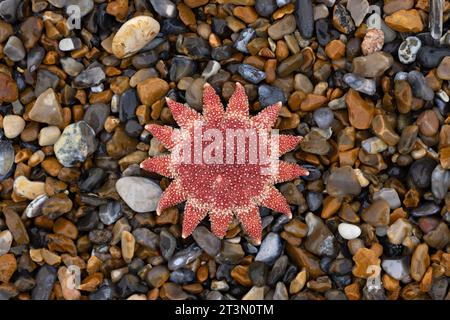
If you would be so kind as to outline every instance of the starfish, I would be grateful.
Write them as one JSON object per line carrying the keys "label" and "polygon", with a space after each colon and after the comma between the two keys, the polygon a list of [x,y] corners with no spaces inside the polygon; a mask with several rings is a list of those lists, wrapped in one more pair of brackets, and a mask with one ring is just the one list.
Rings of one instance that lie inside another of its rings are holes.
{"label": "starfish", "polygon": [[277,134],[276,130],[271,130],[281,108],[280,102],[265,108],[255,116],[249,116],[249,102],[243,86],[236,82],[236,88],[225,110],[219,97],[211,85],[205,84],[203,91],[203,115],[185,105],[166,98],[167,105],[180,128],[150,124],[144,127],[172,153],[146,159],[141,164],[142,169],[173,179],[162,195],[156,210],[159,215],[166,209],[186,201],[183,219],[182,238],[188,237],[209,213],[212,233],[223,239],[234,214],[240,222],[244,230],[257,245],[261,243],[262,230],[261,219],[258,207],[263,206],[292,218],[292,214],[287,201],[274,185],[310,174],[307,170],[296,164],[279,160],[280,156],[294,149],[303,137]]}

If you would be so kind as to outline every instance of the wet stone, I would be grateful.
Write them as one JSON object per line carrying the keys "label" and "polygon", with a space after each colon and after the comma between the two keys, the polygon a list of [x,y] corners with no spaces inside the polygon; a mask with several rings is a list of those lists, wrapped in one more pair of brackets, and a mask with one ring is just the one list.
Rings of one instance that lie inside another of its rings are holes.
{"label": "wet stone", "polygon": [[415,71],[410,71],[408,75],[408,81],[412,87],[413,93],[416,97],[423,99],[427,101],[431,101],[434,97],[434,93],[432,89],[428,86],[423,75],[419,71],[413,70]]}
{"label": "wet stone", "polygon": [[428,216],[436,214],[440,212],[440,207],[434,203],[432,202],[426,202],[418,207],[411,210],[410,214],[415,217],[419,217]]}
{"label": "wet stone", "polygon": [[0,141],[0,181],[2,181],[6,178],[11,174],[14,167],[14,155],[15,157],[14,149],[10,141]]}
{"label": "wet stone", "polygon": [[379,51],[368,55],[355,58],[352,63],[353,73],[357,74],[363,77],[371,78],[381,76],[385,71],[391,67],[394,61],[393,57],[388,53],[383,51]]}
{"label": "wet stone", "polygon": [[356,74],[350,73],[348,73],[344,75],[343,80],[353,89],[359,92],[366,94],[371,95],[375,94],[376,90],[376,82],[370,79],[367,79]]}
{"label": "wet stone", "polygon": [[250,41],[256,34],[255,30],[251,28],[246,28],[241,31],[238,37],[234,43],[234,47],[239,51],[240,51],[244,53],[248,53],[248,51],[247,46]]}
{"label": "wet stone", "polygon": [[120,196],[126,203],[130,208],[137,212],[148,212],[156,210],[157,202],[158,202],[162,192],[161,188],[153,182],[147,179],[140,177],[123,177],[116,182],[116,189]]}
{"label": "wet stone", "polygon": [[110,107],[105,104],[94,104],[88,106],[85,112],[83,119],[95,132],[97,134],[101,131],[103,130],[106,119],[110,114]]}
{"label": "wet stone", "polygon": [[31,293],[31,300],[49,300],[53,287],[57,277],[57,269],[51,266],[45,265],[41,267],[38,272],[35,279],[36,281],[36,285],[33,289]]}
{"label": "wet stone", "polygon": [[106,76],[102,68],[100,67],[93,67],[86,69],[83,71],[77,76],[75,78],[73,82],[76,87],[79,88],[87,88],[95,86],[99,84],[105,80]]}
{"label": "wet stone", "polygon": [[337,242],[335,237],[327,227],[318,216],[316,216],[312,213],[308,213],[305,220],[308,227],[308,233],[306,236],[305,247],[308,251],[313,253],[319,256],[335,256],[337,253]]}
{"label": "wet stone", "polygon": [[275,261],[282,253],[282,245],[280,237],[275,233],[269,233],[263,240],[259,249],[258,253],[255,258],[255,261],[260,261],[270,265],[272,265]]}
{"label": "wet stone", "polygon": [[255,9],[257,13],[261,16],[265,17],[269,17],[277,8],[276,1],[274,0],[261,0],[255,2]]}
{"label": "wet stone", "polygon": [[419,38],[412,36],[410,36],[405,39],[400,46],[398,50],[398,55],[400,62],[404,64],[408,64],[413,63],[416,59],[417,54],[422,44]]}
{"label": "wet stone", "polygon": [[79,121],[66,127],[58,140],[54,146],[55,154],[59,162],[66,167],[72,167],[78,163],[83,162],[94,152],[97,145],[95,137],[95,131],[84,121]]}
{"label": "wet stone", "polygon": [[120,203],[116,201],[110,201],[105,205],[101,205],[99,208],[99,217],[101,222],[106,225],[110,225],[114,223],[119,219],[122,217],[122,208]]}
{"label": "wet stone", "polygon": [[349,13],[342,4],[336,4],[333,9],[333,13],[332,22],[334,27],[339,31],[345,34],[349,34],[353,32],[355,30],[355,26],[354,22]]}
{"label": "wet stone", "polygon": [[26,54],[25,49],[22,42],[19,38],[15,36],[11,36],[6,43],[3,49],[4,54],[10,59],[15,62],[24,59]]}
{"label": "wet stone", "polygon": [[423,67],[428,68],[436,68],[440,64],[444,57],[449,56],[450,54],[450,49],[448,48],[437,48],[429,46],[423,46],[419,51],[417,58],[417,60]]}
{"label": "wet stone", "polygon": [[221,245],[221,242],[219,238],[218,238],[205,227],[204,226],[200,226],[195,229],[193,233],[193,237],[196,242],[206,253],[212,257],[214,257],[219,253]]}
{"label": "wet stone", "polygon": [[[293,15],[286,15],[286,16],[279,20],[273,24],[268,28],[268,33],[270,37],[274,40],[278,40],[283,38],[283,36],[284,36],[291,33],[295,31],[296,25],[296,21]],[[311,20],[311,24],[312,26],[312,22]]]}
{"label": "wet stone", "polygon": [[410,167],[409,174],[414,184],[419,188],[428,188],[431,183],[431,175],[433,171],[437,164],[435,161],[430,158],[425,157],[414,162]]}
{"label": "wet stone", "polygon": [[180,251],[173,255],[171,259],[168,262],[168,268],[173,271],[178,269],[183,268],[187,265],[192,262],[200,256],[202,251],[199,247],[194,244]]}
{"label": "wet stone", "polygon": [[266,78],[266,74],[258,69],[250,65],[246,64],[240,64],[238,68],[238,71],[241,76],[248,81],[254,84],[256,84],[262,81]]}
{"label": "wet stone", "polygon": [[160,242],[159,240],[161,253],[164,258],[164,259],[169,260],[173,255],[175,251],[177,243],[175,237],[168,231],[164,229],[163,229],[160,234]]}
{"label": "wet stone", "polygon": [[339,197],[346,195],[358,195],[361,191],[361,186],[358,181],[357,177],[352,168],[348,166],[337,168],[332,171],[328,179],[327,186],[327,190],[328,194],[332,196]]}
{"label": "wet stone", "polygon": [[166,18],[173,18],[177,15],[177,10],[175,5],[172,1],[168,0],[150,0],[150,2],[154,10],[160,15]]}
{"label": "wet stone", "polygon": [[283,91],[276,87],[263,84],[259,86],[258,90],[259,100],[261,104],[262,107],[264,107],[280,102],[284,105],[286,103],[286,99],[285,95]]}

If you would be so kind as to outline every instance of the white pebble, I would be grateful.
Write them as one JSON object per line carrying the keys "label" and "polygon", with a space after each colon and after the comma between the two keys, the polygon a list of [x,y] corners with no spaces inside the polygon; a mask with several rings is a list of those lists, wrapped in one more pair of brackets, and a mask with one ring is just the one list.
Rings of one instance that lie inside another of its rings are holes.
{"label": "white pebble", "polygon": [[25,127],[25,122],[22,117],[21,117],[17,115],[8,115],[4,117],[3,121],[3,125],[4,133],[7,138],[11,139],[15,138],[21,134]]}
{"label": "white pebble", "polygon": [[339,233],[344,239],[349,240],[355,239],[359,237],[361,233],[361,229],[357,226],[352,224],[345,223],[341,223],[338,227],[338,231]]}
{"label": "white pebble", "polygon": [[54,126],[49,126],[41,129],[39,135],[39,145],[42,146],[49,146],[54,145],[59,138],[61,133],[60,129],[58,127]]}

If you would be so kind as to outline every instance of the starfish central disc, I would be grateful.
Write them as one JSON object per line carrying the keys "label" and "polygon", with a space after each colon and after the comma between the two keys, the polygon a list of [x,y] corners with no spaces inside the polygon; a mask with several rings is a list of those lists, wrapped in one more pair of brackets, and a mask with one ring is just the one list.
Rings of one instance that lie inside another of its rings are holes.
{"label": "starfish central disc", "polygon": [[189,236],[204,217],[209,213],[213,234],[223,238],[234,215],[238,218],[246,232],[256,243],[260,243],[262,230],[258,207],[262,205],[278,212],[291,216],[290,208],[285,199],[273,185],[277,183],[291,180],[309,173],[297,164],[280,161],[279,156],[295,148],[302,138],[297,136],[279,135],[271,130],[281,107],[280,103],[268,107],[254,117],[249,116],[248,99],[242,86],[237,82],[235,91],[230,99],[226,111],[211,85],[205,84],[203,95],[203,115],[184,105],[168,99],[167,103],[175,120],[180,125],[179,129],[151,124],[145,127],[170,150],[171,154],[147,159],[141,164],[142,168],[174,179],[162,196],[156,213],[187,200],[183,221],[183,237]]}

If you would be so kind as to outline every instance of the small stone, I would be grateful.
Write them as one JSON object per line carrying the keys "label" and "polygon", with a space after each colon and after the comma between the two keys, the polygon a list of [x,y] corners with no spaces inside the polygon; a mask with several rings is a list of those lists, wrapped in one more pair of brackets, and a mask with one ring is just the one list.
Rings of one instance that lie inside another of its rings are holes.
{"label": "small stone", "polygon": [[282,19],[278,20],[268,28],[268,34],[273,40],[277,40],[282,39],[285,35],[290,34],[295,31],[296,27],[296,23],[294,15],[289,14],[285,16]]}
{"label": "small stone", "polygon": [[254,286],[242,297],[242,300],[264,300],[264,287],[260,287]]}
{"label": "small stone", "polygon": [[444,170],[441,165],[437,165],[434,169],[431,176],[431,190],[434,196],[438,199],[444,199],[450,186],[450,171],[448,170]]}
{"label": "small stone", "polygon": [[450,57],[448,56],[446,57],[444,57],[440,63],[436,71],[436,74],[440,79],[445,80],[450,80]]}
{"label": "small stone", "polygon": [[49,126],[41,129],[39,133],[39,145],[42,146],[50,146],[54,145],[59,138],[61,134],[61,133],[60,129],[56,126]]}
{"label": "small stone", "polygon": [[63,113],[62,109],[58,101],[55,93],[52,88],[49,88],[39,95],[39,96],[36,100],[31,110],[28,115],[30,119],[37,122],[46,123],[51,125],[60,126],[64,122]]}
{"label": "small stone", "polygon": [[[154,19],[148,16],[138,16],[129,20],[122,25],[115,35],[112,41],[112,51],[117,58],[125,58],[130,56],[139,51],[155,38],[158,33],[159,33],[160,27],[159,23]],[[172,3],[166,0],[166,2]]]}
{"label": "small stone", "polygon": [[379,199],[374,201],[370,206],[363,210],[361,217],[364,221],[375,227],[381,227],[389,225],[389,218],[390,210],[389,203],[383,199]]}
{"label": "small stone", "polygon": [[308,233],[304,244],[306,249],[310,252],[316,255],[321,256],[335,256],[337,253],[337,240],[331,232],[318,216],[316,216],[312,213],[308,213],[305,218],[308,229]]}
{"label": "small stone", "polygon": [[348,12],[343,5],[339,3],[334,6],[333,11],[333,15],[332,22],[334,27],[340,32],[346,34],[350,34],[354,32],[355,28],[355,24],[353,20]]}
{"label": "small stone", "polygon": [[161,79],[157,78],[148,78],[142,82],[137,85],[137,92],[140,99],[142,103],[151,106],[155,102],[165,96],[169,89],[167,82]]}
{"label": "small stone", "polygon": [[88,107],[84,115],[83,120],[91,126],[91,127],[96,133],[97,134],[103,129],[105,121],[110,114],[110,107],[104,104],[93,104]]}
{"label": "small stone", "polygon": [[358,27],[359,27],[363,21],[366,15],[369,11],[369,4],[367,0],[349,0],[346,7],[347,9],[350,13],[357,28]]}
{"label": "small stone", "polygon": [[332,170],[327,182],[327,193],[334,197],[341,197],[347,195],[358,195],[361,191],[361,186],[358,181],[356,175],[351,167],[347,166],[343,166]]}
{"label": "small stone", "polygon": [[353,261],[356,262],[352,272],[355,277],[363,278],[367,279],[371,273],[367,271],[370,270],[368,266],[380,266],[380,261],[376,254],[373,250],[365,248],[360,248],[353,257]]}
{"label": "small stone", "polygon": [[125,262],[130,263],[132,260],[134,255],[135,247],[135,240],[133,236],[130,232],[126,231],[123,231],[122,234],[121,238],[121,242],[122,256]]}
{"label": "small stone", "polygon": [[352,63],[353,73],[357,74],[363,77],[373,78],[381,76],[385,71],[391,67],[394,61],[393,57],[388,53],[383,51],[379,51],[368,55],[354,58]]}
{"label": "small stone", "polygon": [[367,79],[356,74],[350,73],[348,73],[344,75],[343,79],[345,82],[347,84],[353,89],[359,92],[361,92],[368,95],[372,95],[375,94],[376,90],[376,85],[375,81],[371,79]]}
{"label": "small stone", "polygon": [[17,137],[21,134],[25,127],[25,122],[22,117],[15,115],[8,115],[3,118],[3,128],[5,136],[10,139],[13,139]]}
{"label": "small stone", "polygon": [[419,11],[414,9],[408,10],[401,10],[397,11],[390,15],[385,18],[385,21],[388,26],[394,30],[400,32],[408,32],[417,33],[423,31],[424,27]]}
{"label": "small stone", "polygon": [[18,95],[19,93],[16,81],[6,74],[2,72],[0,72],[0,102],[5,102],[9,103],[13,102],[18,99]]}
{"label": "small stone", "polygon": [[314,18],[313,14],[314,14],[312,2],[311,0],[306,0],[302,1],[296,1],[295,6],[295,18],[298,29],[303,38],[309,39],[313,36],[314,30]]}
{"label": "small stone", "polygon": [[328,153],[330,149],[330,145],[327,141],[326,137],[322,134],[316,129],[307,134],[303,139],[300,144],[301,149],[306,152],[314,154],[323,155],[329,154]]}
{"label": "small stone", "polygon": [[0,282],[8,283],[17,268],[17,263],[15,258],[13,254],[5,254],[1,256],[0,257]]}
{"label": "small stone", "polygon": [[94,130],[84,121],[78,121],[67,126],[59,138],[54,145],[55,154],[59,162],[66,167],[73,167],[78,163],[83,162],[96,150],[97,144]]}
{"label": "small stone", "polygon": [[372,137],[370,138],[362,141],[361,144],[362,147],[367,153],[372,154],[376,154],[385,150],[388,148],[388,145],[382,140],[377,137]]}
{"label": "small stone", "polygon": [[82,43],[80,39],[78,38],[64,38],[60,40],[58,46],[61,51],[71,51],[76,50],[81,48]]}
{"label": "small stone", "polygon": [[356,90],[350,89],[347,93],[345,97],[345,101],[347,105],[349,112],[349,120],[352,125],[353,126],[358,129],[365,129],[369,128],[373,118],[375,111],[373,103],[370,101],[362,98]]}
{"label": "small stone", "polygon": [[286,77],[288,76],[297,70],[303,64],[304,58],[302,52],[295,54],[283,60],[279,65],[277,69],[277,72],[278,76],[282,77]]}
{"label": "small stone", "polygon": [[73,77],[75,77],[84,69],[84,65],[81,63],[70,57],[60,58],[60,62],[63,69],[66,73]]}
{"label": "small stone", "polygon": [[294,84],[295,90],[300,90],[307,94],[308,93],[312,93],[313,89],[314,89],[313,85],[308,77],[303,74],[299,73],[295,75],[294,80]]}
{"label": "small stone", "polygon": [[443,222],[441,222],[436,228],[424,236],[424,241],[431,247],[440,250],[442,249],[450,243],[450,231],[447,225]]}
{"label": "small stone", "polygon": [[420,39],[414,36],[410,36],[405,39],[400,46],[398,50],[398,55],[400,62],[404,64],[408,64],[413,63],[416,59],[417,54],[421,48],[422,44]]}
{"label": "small stone", "polygon": [[387,144],[391,146],[395,146],[398,142],[400,138],[397,134],[393,129],[387,119],[384,115],[378,115],[373,118],[371,125],[373,130],[377,136],[381,139]]}
{"label": "small stone", "polygon": [[[55,223],[53,227],[53,231],[57,234],[67,237],[73,240],[76,240],[78,236],[78,230],[74,223],[64,218],[58,218],[55,222]],[[62,208],[61,212],[64,212],[68,210],[64,208]],[[72,205],[70,205],[69,208],[71,209]]]}
{"label": "small stone", "polygon": [[283,91],[276,87],[263,84],[264,85],[260,85],[258,89],[259,101],[260,102],[262,107],[265,107],[280,102],[285,105],[286,99],[285,95]]}
{"label": "small stone", "polygon": [[98,85],[105,80],[106,76],[102,68],[103,67],[96,66],[95,67],[91,67],[82,71],[73,81],[73,85],[77,88],[86,88],[93,87]]}
{"label": "small stone", "polygon": [[409,173],[414,184],[419,188],[429,188],[431,181],[431,175],[433,171],[437,164],[435,161],[429,158],[425,157],[418,160],[413,163],[410,168]]}
{"label": "small stone", "polygon": [[383,48],[384,42],[384,32],[380,29],[371,29],[369,30],[368,30],[361,44],[362,53],[365,55],[369,55],[379,51]]}
{"label": "small stone", "polygon": [[162,192],[160,186],[148,179],[140,177],[121,177],[116,183],[116,189],[121,197],[126,203],[130,208],[137,212],[146,212],[155,211],[159,200],[161,196]]}
{"label": "small stone", "polygon": [[[157,13],[163,17],[168,18],[172,18],[176,17],[177,13],[177,10],[175,5],[172,1],[168,0],[150,0],[150,2],[153,8]],[[141,28],[147,25],[141,25],[136,22],[136,27]],[[156,31],[157,35],[158,31]]]}
{"label": "small stone", "polygon": [[409,278],[409,272],[410,266],[409,261],[409,257],[402,257],[404,258],[396,259],[383,259],[382,263],[381,265],[384,271],[391,277],[397,280],[404,280]]}
{"label": "small stone", "polygon": [[246,80],[254,84],[256,84],[262,81],[266,78],[266,76],[265,72],[261,71],[258,69],[250,65],[246,64],[240,64],[238,68],[238,71],[241,76]]}
{"label": "small stone", "polygon": [[205,227],[203,226],[198,226],[194,231],[192,235],[197,244],[206,252],[209,256],[214,257],[219,253],[221,245],[221,242],[219,238],[218,238]]}
{"label": "small stone", "polygon": [[395,209],[400,207],[401,206],[401,202],[397,192],[394,188],[383,188],[373,194],[373,199],[375,200],[382,199],[389,203],[390,209]]}
{"label": "small stone", "polygon": [[[199,247],[194,244],[193,244],[188,247],[174,254],[170,260],[168,262],[168,268],[173,271],[186,267],[189,264],[195,260],[201,255],[202,251]],[[226,249],[225,247],[224,250]]]}
{"label": "small stone", "polygon": [[422,112],[416,122],[419,128],[419,130],[422,135],[430,137],[436,135],[436,134],[439,129],[439,120],[436,114],[437,113],[432,110],[427,110],[423,112]]}
{"label": "small stone", "polygon": [[160,234],[160,242],[159,240],[161,254],[166,260],[170,260],[174,253],[176,248],[177,244],[175,237],[168,231],[165,229],[163,229]]}
{"label": "small stone", "polygon": [[111,225],[116,222],[116,221],[122,217],[122,207],[120,203],[116,201],[111,201],[106,204],[99,207],[99,217],[102,222],[106,225]]}
{"label": "small stone", "polygon": [[51,294],[53,289],[53,287],[57,277],[57,269],[54,267],[46,265],[40,267],[35,279],[36,281],[36,285],[33,289],[31,293],[31,300],[49,300]]}
{"label": "small stone", "polygon": [[383,11],[385,14],[389,15],[397,11],[401,10],[405,10],[412,9],[414,6],[414,0],[389,0],[384,2]]}
{"label": "small stone", "polygon": [[338,231],[339,233],[344,239],[349,240],[355,239],[359,237],[361,233],[361,229],[357,226],[352,224],[345,223],[341,223],[338,227]]}
{"label": "small stone", "polygon": [[319,128],[324,129],[326,129],[330,127],[334,119],[334,115],[330,108],[319,108],[314,111],[313,116],[314,120]]}
{"label": "small stone", "polygon": [[420,244],[416,247],[412,256],[410,273],[412,278],[418,282],[420,282],[430,264],[430,258],[428,252],[428,248],[427,244],[423,243],[421,244]]}
{"label": "small stone", "polygon": [[255,261],[260,261],[270,265],[272,265],[275,261],[282,253],[282,245],[281,240],[278,234],[271,232],[264,238],[259,249],[258,253],[255,258]]}
{"label": "small stone", "polygon": [[76,289],[76,274],[71,272],[70,270],[65,267],[60,267],[58,271],[58,279],[61,286],[61,288],[62,294],[65,300],[79,300],[81,296],[81,295],[80,291]]}
{"label": "small stone", "polygon": [[390,242],[397,245],[401,244],[405,238],[411,235],[412,231],[412,227],[410,223],[409,223],[404,219],[398,219],[391,225],[389,227],[387,231],[387,235]]}
{"label": "small stone", "polygon": [[145,278],[145,279],[148,284],[154,288],[159,288],[169,279],[170,273],[166,266],[160,265],[162,266],[156,266],[151,269],[147,274]]}
{"label": "small stone", "polygon": [[336,60],[340,59],[345,56],[345,44],[340,40],[333,40],[327,44],[325,48],[325,52],[328,57],[332,60]]}
{"label": "small stone", "polygon": [[10,36],[6,44],[4,45],[3,52],[8,58],[15,62],[20,61],[24,59],[26,55],[26,52],[22,42],[18,37],[14,36]]}
{"label": "small stone", "polygon": [[33,200],[39,196],[45,194],[45,182],[33,181],[28,180],[25,176],[20,176],[15,179],[13,188],[15,193],[20,196],[26,198],[30,200]]}
{"label": "small stone", "polygon": [[234,43],[234,47],[239,51],[245,53],[249,53],[247,46],[250,41],[256,35],[256,31],[252,28],[246,28],[241,31],[238,37],[235,41]]}
{"label": "small stone", "polygon": [[5,230],[0,232],[0,256],[4,255],[9,252],[13,240],[13,236],[11,232],[9,230]]}

